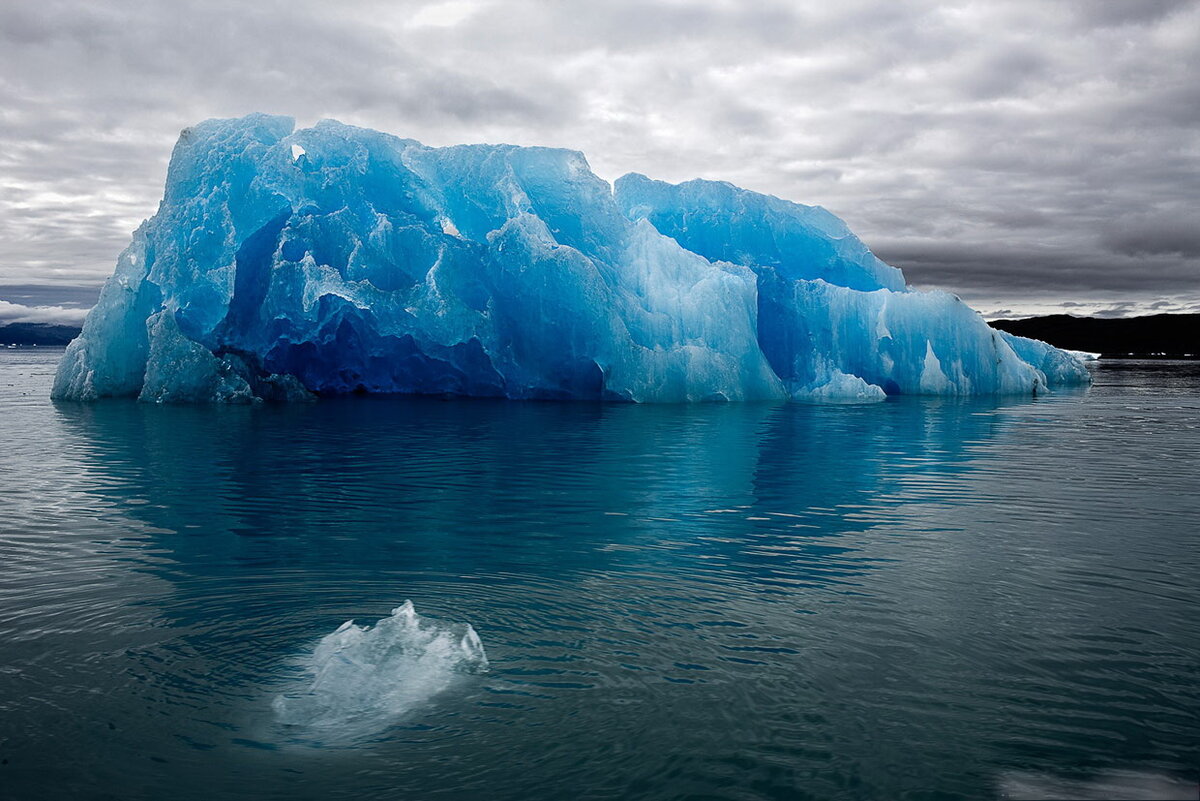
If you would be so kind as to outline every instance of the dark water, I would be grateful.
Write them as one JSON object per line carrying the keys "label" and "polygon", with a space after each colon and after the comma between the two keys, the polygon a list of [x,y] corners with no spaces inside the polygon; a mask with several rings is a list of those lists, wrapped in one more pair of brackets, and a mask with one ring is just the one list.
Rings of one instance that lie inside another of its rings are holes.
{"label": "dark water", "polygon": [[[874,406],[736,405],[648,406],[360,399],[264,408],[153,407],[129,402],[55,406],[46,399],[57,351],[0,352],[0,798],[618,798],[941,799],[1147,791],[1195,798],[1200,749],[1200,369],[1194,364],[1099,363],[1091,391],[1035,400],[893,400]],[[272,705],[316,641],[350,618],[373,623],[407,598],[429,619],[472,623],[487,650],[488,673],[448,676],[445,689],[392,714],[347,718],[345,732],[282,725]]]}

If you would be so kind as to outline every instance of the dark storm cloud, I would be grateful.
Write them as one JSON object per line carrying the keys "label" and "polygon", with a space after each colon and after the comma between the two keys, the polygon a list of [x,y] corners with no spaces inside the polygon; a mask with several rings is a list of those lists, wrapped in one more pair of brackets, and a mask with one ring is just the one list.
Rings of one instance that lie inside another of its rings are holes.
{"label": "dark storm cloud", "polygon": [[[1165,255],[1175,255],[1191,259],[1200,259],[1200,229],[1194,211],[1189,217],[1144,219],[1119,223],[1102,237],[1103,243],[1114,252],[1130,256]],[[1200,278],[1200,270],[1192,274]]]}
{"label": "dark storm cloud", "polygon": [[0,285],[0,297],[12,303],[31,307],[51,305],[60,305],[67,308],[90,308],[97,300],[99,293],[99,286],[44,285],[33,284],[31,285]]}
{"label": "dark storm cloud", "polygon": [[[1110,313],[1165,302],[1173,308],[1200,301],[1200,247],[1191,225],[1200,189],[1200,1],[1011,2],[779,2],[614,0],[606,3],[463,0],[436,2],[294,2],[43,0],[0,5],[0,297],[12,307],[71,309],[80,286],[94,292],[135,227],[155,210],[171,146],[180,129],[203,118],[261,110],[294,115],[302,126],[328,116],[436,144],[490,140],[583,149],[598,172],[609,179],[633,170],[670,180],[717,178],[835,211],[881,255],[905,269],[914,285],[944,287],[986,307],[1012,310],[1073,302]],[[8,289],[15,286],[45,288],[22,301]]]}
{"label": "dark storm cloud", "polygon": [[1137,293],[1148,284],[1194,288],[1200,275],[1194,266],[1173,258],[1163,258],[1155,254],[1075,254],[1048,247],[1007,247],[995,244],[964,245],[952,243],[927,242],[923,244],[884,244],[874,250],[882,259],[903,269],[909,282],[924,287],[941,287],[977,295],[984,291],[996,293],[1016,290],[1024,294],[1055,294],[1068,298],[1074,292],[1108,292],[1117,295]]}

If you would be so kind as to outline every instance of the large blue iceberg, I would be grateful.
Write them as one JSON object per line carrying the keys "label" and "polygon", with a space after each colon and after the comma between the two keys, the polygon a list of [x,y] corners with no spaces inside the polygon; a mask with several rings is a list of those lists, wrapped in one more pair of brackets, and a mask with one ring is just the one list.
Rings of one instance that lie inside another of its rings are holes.
{"label": "large blue iceberg", "polygon": [[159,212],[139,228],[58,369],[52,394],[63,400],[132,395],[153,402],[284,400],[351,392],[447,394],[535,399],[597,399],[648,402],[761,399],[876,400],[892,394],[1032,393],[1089,380],[1086,367],[1062,351],[993,330],[953,294],[908,290],[900,271],[878,260],[837,216],[711,180],[671,185],[631,173],[610,186],[591,172],[582,154],[566,150],[483,145],[437,148],[328,120],[298,131],[291,118],[253,114],[242,119],[209,121],[184,131],[175,147]]}

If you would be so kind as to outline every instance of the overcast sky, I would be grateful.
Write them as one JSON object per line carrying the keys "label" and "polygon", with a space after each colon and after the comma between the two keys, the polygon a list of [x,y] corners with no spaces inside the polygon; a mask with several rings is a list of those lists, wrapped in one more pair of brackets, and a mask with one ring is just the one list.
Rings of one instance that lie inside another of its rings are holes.
{"label": "overcast sky", "polygon": [[599,2],[329,2],[13,0],[0,6],[0,319],[79,320],[133,229],[157,207],[171,147],[181,128],[203,119],[264,111],[292,115],[304,126],[326,116],[438,145],[485,141],[582,149],[596,172],[610,181],[631,170],[670,181],[712,177],[805,203],[822,205],[844,218],[880,257],[902,268],[912,285],[952,290],[989,316],[1064,311],[1113,314],[1200,309],[1200,0],[1095,0],[1091,2],[801,2],[618,0]]}

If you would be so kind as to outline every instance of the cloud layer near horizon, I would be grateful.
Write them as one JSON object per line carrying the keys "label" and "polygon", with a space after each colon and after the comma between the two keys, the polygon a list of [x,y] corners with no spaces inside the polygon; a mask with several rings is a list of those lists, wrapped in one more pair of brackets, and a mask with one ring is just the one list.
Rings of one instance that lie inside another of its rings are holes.
{"label": "cloud layer near horizon", "polygon": [[597,173],[611,180],[630,170],[669,180],[715,178],[835,211],[884,259],[904,269],[910,283],[953,290],[985,312],[1200,310],[1200,229],[1195,222],[1200,178],[1200,3],[1195,0],[1107,0],[1103,2],[844,2],[823,4],[614,0],[605,3],[454,1],[432,3],[195,1],[98,4],[81,0],[44,0],[0,7],[0,295],[20,303],[5,286],[38,287],[38,306],[69,306],[108,275],[131,230],[155,211],[171,146],[180,129],[199,120],[259,110],[294,115],[303,126],[327,116],[440,145],[486,141],[583,149]]}

